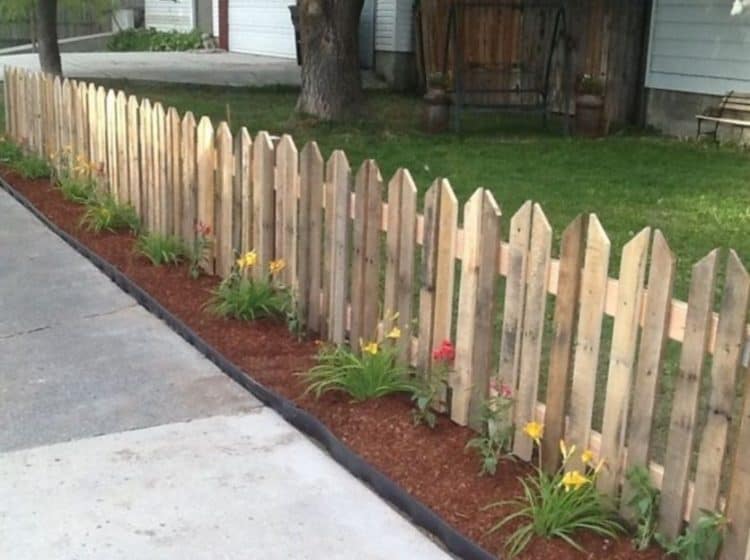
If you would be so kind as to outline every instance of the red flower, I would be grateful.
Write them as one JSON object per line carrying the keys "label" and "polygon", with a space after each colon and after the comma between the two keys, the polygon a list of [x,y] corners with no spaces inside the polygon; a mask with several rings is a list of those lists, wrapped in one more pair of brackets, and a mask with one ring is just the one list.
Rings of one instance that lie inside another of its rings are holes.
{"label": "red flower", "polygon": [[445,340],[433,352],[433,359],[437,361],[452,362],[455,358],[455,349],[453,345],[450,340]]}
{"label": "red flower", "polygon": [[208,225],[200,221],[198,221],[195,226],[195,231],[200,235],[205,237],[211,234],[211,227]]}

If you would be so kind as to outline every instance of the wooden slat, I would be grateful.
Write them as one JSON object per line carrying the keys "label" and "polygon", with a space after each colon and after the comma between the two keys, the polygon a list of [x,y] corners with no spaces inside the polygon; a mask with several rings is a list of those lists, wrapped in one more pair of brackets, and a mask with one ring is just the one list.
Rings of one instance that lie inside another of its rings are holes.
{"label": "wooden slat", "polygon": [[118,195],[118,199],[120,203],[127,204],[131,203],[129,183],[129,173],[128,145],[127,136],[128,132],[127,111],[127,100],[124,92],[119,91],[116,97],[115,103],[116,125],[116,157],[118,165],[115,171],[117,175]]}
{"label": "wooden slat", "polygon": [[73,152],[74,116],[73,107],[73,89],[71,81],[68,78],[62,81],[61,92],[61,112],[60,133],[61,151],[68,160]]}
{"label": "wooden slat", "polygon": [[182,197],[182,212],[181,233],[183,240],[192,245],[195,238],[195,228],[198,220],[197,207],[197,176],[196,123],[193,113],[188,111],[184,116],[181,123],[181,145],[182,179],[183,190]]}
{"label": "wooden slat", "polygon": [[715,284],[716,266],[718,251],[714,250],[693,266],[691,284],[689,293],[687,329],[680,359],[679,370],[675,379],[675,389],[664,466],[665,473],[662,490],[659,524],[660,530],[667,537],[673,539],[680,533],[691,461],[690,461],[705,352]]}
{"label": "wooden slat", "polygon": [[[584,268],[581,283],[581,297],[569,408],[569,419],[566,440],[580,449],[586,448],[589,441],[593,411],[604,305],[606,294],[610,249],[610,242],[597,217],[591,213],[588,222],[588,229]],[[574,455],[566,467],[571,470],[583,470],[579,455]]]}
{"label": "wooden slat", "polygon": [[[215,214],[214,202],[215,190],[214,180],[215,162],[215,143],[213,126],[210,119],[204,116],[199,120],[196,136],[196,210],[198,222],[209,228],[211,232],[211,238],[215,240],[216,230],[214,218]],[[208,249],[202,266],[207,273],[213,274],[215,270],[214,256],[216,248],[213,242]]]}
{"label": "wooden slat", "polygon": [[75,111],[76,130],[75,153],[76,158],[81,157],[87,161],[89,160],[89,123],[87,85],[83,82],[79,82],[77,86],[76,96]]}
{"label": "wooden slat", "polygon": [[261,130],[256,137],[253,147],[253,203],[254,213],[253,230],[254,248],[257,253],[258,258],[254,273],[258,277],[263,277],[267,273],[269,264],[274,257],[275,209],[274,176],[274,156],[273,145],[267,132]]}
{"label": "wooden slat", "polygon": [[546,393],[545,434],[542,443],[543,468],[549,473],[553,473],[559,468],[561,460],[559,442],[563,437],[569,378],[571,373],[578,304],[580,294],[581,272],[584,262],[584,253],[586,218],[580,214],[562,233],[558,291],[555,307],[553,325],[553,339],[550,351],[550,361]]}
{"label": "wooden slat", "polygon": [[[748,303],[750,296],[750,277],[735,251],[731,250],[727,264],[717,337],[717,350],[712,361],[711,374],[712,387],[709,403],[709,412],[702,436],[695,477],[695,490],[693,496],[691,521],[693,525],[698,521],[702,510],[714,511],[717,507],[719,497],[721,477],[727,445],[727,440],[736,394],[736,376],[745,342],[744,330],[747,320]],[[740,439],[739,446],[745,445]],[[750,391],[750,387],[746,387],[745,391]]]}
{"label": "wooden slat", "polygon": [[140,161],[141,154],[139,140],[139,123],[140,121],[138,99],[134,96],[129,96],[127,103],[126,134],[128,162],[128,181],[129,201],[139,214],[142,216],[141,174]]}
{"label": "wooden slat", "polygon": [[97,159],[96,161],[98,172],[102,182],[106,183],[108,171],[107,134],[106,90],[102,87],[96,88],[96,108],[96,139],[97,145],[96,149]]}
{"label": "wooden slat", "polygon": [[533,205],[532,201],[526,201],[522,206],[511,218],[508,250],[507,269],[503,314],[501,341],[500,360],[498,374],[501,382],[512,388],[514,395],[517,391],[519,368],[521,352],[521,340],[523,329],[523,322],[526,288],[526,271],[531,230],[531,222]]}
{"label": "wooden slat", "polygon": [[597,483],[599,491],[610,496],[616,496],[622,474],[621,468],[624,458],[626,429],[635,360],[648,251],[651,231],[647,226],[624,246],[621,257],[618,290],[618,310],[614,324],[605,397],[600,458],[607,460],[607,467],[601,471]]}
{"label": "wooden slat", "polygon": [[170,138],[170,154],[168,158],[170,165],[170,180],[167,184],[167,188],[171,188],[171,216],[169,233],[173,235],[180,236],[182,225],[182,214],[183,204],[182,197],[184,191],[182,169],[181,148],[182,144],[181,135],[181,123],[178,111],[174,108],[170,107],[167,112],[166,120]]}
{"label": "wooden slat", "polygon": [[286,265],[281,274],[282,281],[296,293],[297,259],[297,226],[298,216],[297,212],[298,198],[299,166],[298,151],[291,136],[284,134],[276,148],[276,171],[275,175],[276,187],[276,258],[284,260]]}
{"label": "wooden slat", "polygon": [[[655,402],[661,374],[667,339],[666,331],[669,319],[669,312],[675,274],[676,260],[661,231],[656,229],[653,240],[647,293],[645,297],[645,318],[641,339],[633,391],[632,408],[628,427],[627,452],[626,462],[624,468],[625,473],[636,467],[648,468],[650,461],[650,444]],[[621,515],[630,522],[636,522],[636,512],[628,505],[634,495],[634,490],[626,479],[623,488],[620,510]]]}
{"label": "wooden slat", "polygon": [[91,164],[98,165],[100,159],[98,153],[98,142],[97,137],[98,129],[97,125],[98,117],[97,92],[95,84],[89,84],[87,92],[88,118],[88,143],[89,149],[87,158]]}
{"label": "wooden slat", "polygon": [[481,409],[489,393],[490,370],[493,353],[494,318],[497,282],[496,274],[499,243],[500,210],[490,192],[479,188],[464,206],[464,246],[457,323],[455,368],[450,384],[452,389],[451,420],[461,425],[469,425],[476,429],[482,429]]}
{"label": "wooden slat", "polygon": [[531,236],[527,268],[527,280],[526,302],[524,308],[523,330],[521,346],[522,350],[520,359],[518,389],[515,405],[515,424],[516,430],[513,446],[513,453],[522,459],[527,461],[531,459],[533,448],[531,440],[521,434],[527,422],[535,419],[535,412],[538,390],[547,295],[546,288],[550,265],[551,253],[552,230],[546,217],[538,204],[534,204],[532,217]]}
{"label": "wooden slat", "polygon": [[747,444],[750,440],[750,374],[750,368],[745,367],[743,371],[745,392],[736,438],[737,444],[734,449],[729,485],[727,491],[727,502],[725,514],[730,521],[721,552],[720,560],[734,560],[738,558],[747,558],[747,551],[750,532],[750,448]]}
{"label": "wooden slat", "polygon": [[111,89],[106,93],[105,106],[105,111],[106,119],[105,123],[106,145],[107,156],[106,179],[109,187],[109,191],[115,199],[119,199],[119,182],[117,144],[117,120],[116,93]]}
{"label": "wooden slat", "polygon": [[152,142],[152,109],[150,100],[144,99],[141,103],[139,111],[140,119],[139,135],[140,153],[141,200],[141,216],[143,222],[149,230],[153,231],[153,225],[151,222],[152,213],[151,208],[153,204],[152,198],[153,194],[153,177],[152,175],[153,167],[151,163],[153,155],[151,146]]}
{"label": "wooden slat", "polygon": [[235,181],[239,180],[241,184],[240,192],[241,202],[241,221],[239,250],[243,253],[253,250],[253,194],[252,171],[252,139],[247,129],[243,126],[237,138],[239,161],[236,162],[236,172]]}
{"label": "wooden slat", "polygon": [[432,362],[432,353],[434,349],[433,320],[435,301],[435,282],[438,254],[437,249],[439,226],[439,207],[440,183],[437,179],[425,193],[423,209],[423,231],[420,276],[419,308],[417,366],[419,373],[423,375],[429,375]]}
{"label": "wooden slat", "polygon": [[62,93],[62,80],[59,76],[55,76],[53,80],[53,96],[52,100],[53,104],[53,119],[50,125],[50,132],[54,139],[54,144],[58,158],[52,158],[58,160],[61,153],[64,147],[62,136],[63,123],[64,119]]}
{"label": "wooden slat", "polygon": [[358,170],[355,180],[355,210],[352,241],[351,323],[350,328],[350,339],[355,350],[358,351],[358,341],[362,340],[366,341],[375,340],[378,322],[379,298],[380,231],[382,206],[381,199],[383,184],[380,172],[374,160],[366,160]]}
{"label": "wooden slat", "polygon": [[153,230],[162,234],[168,233],[169,226],[168,219],[171,196],[166,184],[167,179],[165,123],[166,115],[162,104],[158,102],[153,105],[152,122],[152,140],[153,190],[152,199],[154,203],[152,208],[153,216],[152,220]]}
{"label": "wooden slat", "polygon": [[12,68],[6,65],[3,70],[4,74],[3,87],[4,102],[5,134],[8,137],[12,138],[13,136],[12,131],[13,127],[11,109],[11,104],[12,102],[10,93],[12,77]]}
{"label": "wooden slat", "polygon": [[300,154],[300,179],[299,183],[300,193],[298,263],[298,315],[305,327],[313,332],[321,332],[321,293],[323,216],[322,212],[325,175],[323,159],[316,142],[308,142],[303,148]]}
{"label": "wooden slat", "polygon": [[329,299],[328,324],[327,335],[330,341],[336,344],[344,344],[346,331],[347,287],[347,275],[349,267],[349,244],[348,237],[350,190],[351,192],[351,170],[344,152],[336,149],[328,160],[326,168],[326,181],[331,193],[330,203],[331,212],[326,217],[331,219],[326,222],[327,242],[330,250],[329,263]]}
{"label": "wooden slat", "polygon": [[388,185],[388,204],[386,240],[386,261],[384,307],[385,328],[387,332],[396,325],[400,330],[402,336],[397,342],[399,359],[406,364],[411,363],[412,313],[415,250],[417,189],[408,170],[401,168],[394,175]]}
{"label": "wooden slat", "polygon": [[223,277],[227,277],[231,272],[234,260],[232,240],[233,236],[233,195],[234,191],[233,172],[234,167],[233,154],[233,140],[231,132],[226,122],[222,122],[219,126],[216,133],[216,164],[217,172],[215,209],[216,239],[216,273]]}
{"label": "wooden slat", "polygon": [[[233,148],[233,175],[232,188],[233,192],[232,199],[232,246],[235,254],[242,254],[243,202],[242,192],[243,170],[243,155],[242,130],[234,137]],[[251,158],[246,164],[248,171],[250,170],[251,162]],[[251,203],[251,196],[246,202]]]}

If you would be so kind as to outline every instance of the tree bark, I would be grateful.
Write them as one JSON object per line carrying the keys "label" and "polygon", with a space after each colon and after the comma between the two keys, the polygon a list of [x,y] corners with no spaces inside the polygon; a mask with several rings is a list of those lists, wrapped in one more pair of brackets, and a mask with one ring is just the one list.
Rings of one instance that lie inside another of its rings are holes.
{"label": "tree bark", "polygon": [[38,39],[39,41],[39,57],[41,68],[43,72],[62,76],[62,70],[57,31],[57,0],[37,0],[37,10],[36,14]]}
{"label": "tree bark", "polygon": [[359,64],[358,34],[359,22],[364,0],[298,0],[302,53],[302,89],[297,105],[298,111],[326,120],[342,120],[360,114],[364,101]]}

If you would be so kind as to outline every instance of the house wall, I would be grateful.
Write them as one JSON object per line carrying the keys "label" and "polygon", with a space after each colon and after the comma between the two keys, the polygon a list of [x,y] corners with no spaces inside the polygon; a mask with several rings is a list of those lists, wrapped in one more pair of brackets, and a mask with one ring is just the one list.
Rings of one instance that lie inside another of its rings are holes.
{"label": "house wall", "polygon": [[[646,122],[668,134],[679,136],[693,136],[696,131],[695,116],[720,100],[720,96],[731,90],[750,92],[750,9],[735,17],[730,14],[731,3],[725,0],[654,0],[650,41],[645,82],[648,92],[646,111]],[[722,125],[723,136],[739,139],[738,132]]]}
{"label": "house wall", "polygon": [[375,70],[382,77],[395,89],[410,89],[417,83],[417,76],[414,51],[413,0],[378,0],[376,7],[375,38]]}
{"label": "house wall", "polygon": [[145,23],[146,27],[167,31],[171,30],[190,31],[195,27],[194,16],[193,0],[145,0]]}

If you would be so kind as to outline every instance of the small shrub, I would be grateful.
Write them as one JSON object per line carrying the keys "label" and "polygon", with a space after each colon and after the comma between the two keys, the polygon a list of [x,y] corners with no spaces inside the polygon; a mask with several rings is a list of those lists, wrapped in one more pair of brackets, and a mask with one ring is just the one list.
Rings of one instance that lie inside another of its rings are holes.
{"label": "small shrub", "polygon": [[51,177],[51,169],[47,161],[35,155],[23,155],[20,157],[10,162],[10,167],[25,179],[30,180],[34,180]]}
{"label": "small shrub", "polygon": [[211,227],[199,221],[195,226],[195,236],[192,245],[188,254],[189,262],[189,274],[191,278],[196,279],[200,277],[201,273],[201,266],[205,259],[212,244],[211,236]]}
{"label": "small shrub", "polygon": [[15,144],[4,137],[0,137],[0,163],[2,164],[9,165],[23,157],[20,147]]}
{"label": "small shrub", "polygon": [[654,538],[659,507],[660,491],[652,485],[648,471],[645,467],[640,466],[631,468],[626,475],[634,494],[627,503],[634,511],[637,518],[636,531],[633,543],[636,550],[644,550],[648,548]]}
{"label": "small shrub", "polygon": [[121,31],[112,36],[107,43],[108,50],[124,52],[129,51],[184,51],[203,48],[203,35],[198,29],[189,32],[169,31],[159,31],[152,28],[148,29],[130,29]]}
{"label": "small shrub", "polygon": [[230,275],[222,281],[213,293],[210,303],[211,309],[219,315],[244,320],[255,320],[265,318],[286,319],[293,307],[291,294],[288,289],[274,280],[274,276],[280,272],[284,266],[283,261],[275,261],[270,264],[268,273],[266,278],[254,278],[247,273],[256,264],[257,256],[255,252],[251,251],[239,258]]}
{"label": "small shrub", "polygon": [[96,185],[94,181],[90,179],[82,177],[78,178],[68,174],[62,174],[57,179],[58,188],[65,199],[80,204],[87,204],[96,198]]}
{"label": "small shrub", "polygon": [[154,266],[159,266],[167,264],[178,264],[184,259],[188,252],[182,240],[173,235],[167,235],[156,233],[147,233],[141,235],[136,244],[136,251],[149,259]]}
{"label": "small shrub", "polygon": [[98,233],[106,230],[114,232],[118,231],[127,230],[137,233],[140,228],[140,221],[136,212],[132,206],[120,204],[111,194],[98,194],[92,199],[87,202],[86,210],[81,220],[81,224],[91,231]]}
{"label": "small shrub", "polygon": [[429,376],[425,379],[416,382],[412,397],[415,408],[412,412],[415,425],[424,424],[433,429],[437,422],[437,416],[432,408],[436,400],[445,388],[455,355],[455,350],[450,340],[445,340],[432,354],[434,364]]}
{"label": "small shrub", "polygon": [[700,517],[693,527],[688,528],[684,533],[671,542],[660,534],[656,534],[656,539],[665,549],[667,554],[676,556],[682,560],[711,560],[715,558],[723,541],[728,521],[721,513],[702,511]]}
{"label": "small shrub", "polygon": [[523,551],[535,535],[545,538],[560,538],[578,550],[584,551],[574,539],[575,532],[586,530],[605,537],[614,538],[623,529],[615,518],[612,508],[596,490],[596,479],[604,461],[592,467],[592,454],[588,451],[583,452],[582,459],[587,466],[584,473],[574,470],[566,473],[565,466],[575,453],[575,445],[569,448],[561,440],[560,445],[563,457],[563,465],[552,475],[545,473],[541,467],[541,454],[540,443],[544,428],[536,422],[530,422],[523,431],[531,438],[539,449],[538,457],[539,463],[535,475],[530,475],[520,480],[524,490],[523,498],[491,504],[484,509],[510,505],[516,508],[515,512],[505,517],[488,531],[493,533],[509,523],[520,520],[522,524],[513,532],[506,542],[506,550],[509,557],[514,558]]}
{"label": "small shrub", "polygon": [[408,369],[398,364],[397,357],[397,348],[389,345],[385,346],[374,341],[360,344],[361,354],[357,354],[345,346],[327,345],[322,346],[317,357],[318,364],[305,374],[308,385],[307,392],[313,392],[317,398],[330,391],[340,391],[348,394],[356,401],[363,401],[395,393],[403,392],[412,393],[415,389],[415,385],[408,377],[409,373]]}
{"label": "small shrub", "polygon": [[512,411],[513,401],[511,389],[505,385],[495,386],[496,382],[493,379],[491,392],[496,394],[483,403],[481,411],[481,420],[482,430],[479,435],[469,441],[466,448],[476,448],[482,459],[480,474],[494,475],[501,457],[509,452],[513,433]]}

